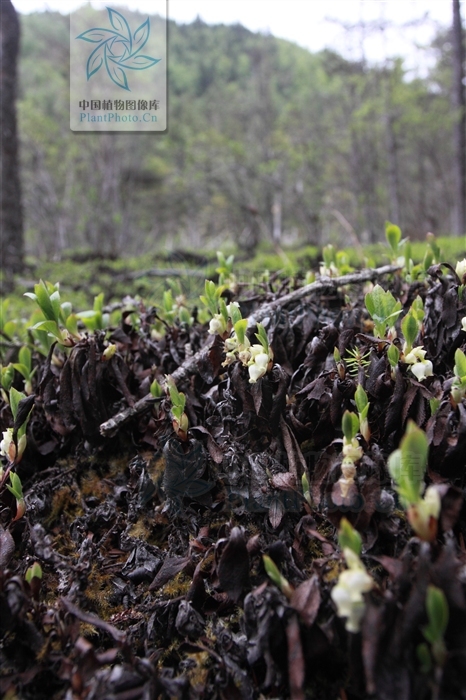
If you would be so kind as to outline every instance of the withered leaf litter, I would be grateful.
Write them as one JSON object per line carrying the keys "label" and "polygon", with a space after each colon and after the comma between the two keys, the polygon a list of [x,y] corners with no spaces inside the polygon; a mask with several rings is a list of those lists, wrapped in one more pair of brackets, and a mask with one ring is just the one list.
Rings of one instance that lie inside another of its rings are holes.
{"label": "withered leaf litter", "polygon": [[[274,290],[239,293],[245,309],[263,320],[275,355],[274,369],[253,386],[240,363],[223,368],[222,343],[207,338],[206,327],[174,325],[160,341],[150,337],[151,310],[134,301],[133,313],[141,316],[141,328],[133,327],[127,314],[111,335],[119,350],[108,363],[101,360],[105,345],[103,332],[81,340],[59,364],[38,356],[35,393],[21,408],[21,416],[34,407],[28,433],[28,448],[19,467],[27,504],[26,516],[12,523],[14,497],[2,490],[0,519],[0,693],[4,698],[85,700],[170,698],[191,699],[316,698],[441,699],[466,698],[466,513],[463,499],[466,469],[466,405],[453,407],[449,399],[456,348],[466,349],[466,333],[460,329],[466,310],[456,279],[446,267],[434,266],[426,284],[407,285],[398,276],[392,283],[406,311],[417,293],[423,297],[425,308],[423,342],[435,372],[421,384],[404,366],[393,381],[384,346],[369,334],[361,287],[322,290],[312,296],[281,304]],[[410,418],[426,431],[429,443],[428,481],[441,485],[442,507],[437,541],[423,544],[412,534],[387,471],[387,457],[398,445]],[[361,634],[347,633],[329,594],[345,566],[335,533],[344,515],[361,534],[364,562],[377,585],[367,596]],[[354,392],[359,382],[370,399],[370,437],[351,490],[341,492],[341,421],[344,411],[354,409]],[[161,381],[208,342],[211,347],[193,371],[179,371],[178,389],[186,394],[190,432],[185,445],[174,437],[168,398],[144,403],[154,366]],[[449,607],[445,666],[427,672],[416,654],[427,621],[425,602],[429,583],[442,589]],[[356,347],[368,361],[342,379],[332,358],[335,346],[343,357]],[[262,556],[268,554],[293,589],[287,597],[266,575]],[[132,408],[131,417],[104,438],[100,424]],[[40,563],[44,577],[27,582],[24,574],[34,561]],[[1,430],[13,425],[8,405],[0,405]],[[300,481],[307,474],[312,506],[305,499]],[[439,398],[439,409],[432,416],[428,401]]]}

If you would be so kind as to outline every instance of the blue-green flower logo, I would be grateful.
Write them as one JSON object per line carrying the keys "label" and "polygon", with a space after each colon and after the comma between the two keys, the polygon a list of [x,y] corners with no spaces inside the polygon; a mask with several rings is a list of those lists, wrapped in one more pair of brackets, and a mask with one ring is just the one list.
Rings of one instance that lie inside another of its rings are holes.
{"label": "blue-green flower logo", "polygon": [[110,23],[113,29],[95,28],[85,31],[76,38],[98,45],[89,56],[87,63],[87,81],[99,71],[104,64],[111,80],[120,88],[130,91],[125,70],[144,70],[150,68],[161,60],[140,53],[147,42],[150,34],[150,22],[149,17],[132,35],[128,22],[120,12],[107,7]]}

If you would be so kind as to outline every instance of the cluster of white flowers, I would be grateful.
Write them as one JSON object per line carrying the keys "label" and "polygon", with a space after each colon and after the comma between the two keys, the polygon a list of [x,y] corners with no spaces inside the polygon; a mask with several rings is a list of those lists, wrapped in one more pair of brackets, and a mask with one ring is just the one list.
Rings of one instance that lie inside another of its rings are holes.
{"label": "cluster of white flowers", "polygon": [[269,363],[273,362],[273,353],[270,347],[266,350],[261,344],[255,344],[251,345],[249,340],[246,336],[241,344],[234,332],[231,337],[225,340],[226,359],[222,365],[226,366],[239,359],[243,365],[248,367],[249,377],[249,383],[255,383],[260,378],[265,375],[269,367]]}
{"label": "cluster of white flowers", "polygon": [[227,319],[225,313],[218,313],[214,315],[209,324],[209,333],[223,336],[233,328],[231,335],[225,339],[225,348],[226,358],[222,366],[227,366],[238,360],[249,369],[249,383],[256,383],[271,367],[273,363],[273,352],[268,344],[265,335],[264,343],[251,344],[245,333],[245,326],[241,330],[240,338],[238,336],[239,330],[232,320],[237,319],[237,323],[247,324],[247,320],[242,320],[238,302],[232,302],[226,306]]}
{"label": "cluster of white flowers", "polygon": [[412,349],[411,351],[405,354],[403,359],[405,363],[410,364],[410,369],[419,381],[423,381],[427,377],[433,375],[433,366],[431,361],[425,359],[426,352],[421,345]]}
{"label": "cluster of white flowers", "polygon": [[357,554],[349,548],[344,548],[344,554],[348,569],[342,572],[339,577],[337,585],[332,589],[331,596],[333,601],[337,607],[337,616],[346,618],[345,626],[347,631],[355,633],[359,632],[361,620],[364,614],[365,606],[363,594],[371,590],[374,584],[373,580],[366,570],[361,560]]}
{"label": "cluster of white flowers", "polygon": [[26,447],[27,441],[26,435],[22,435],[18,440],[18,456],[16,453],[16,447],[13,438],[13,428],[9,428],[5,431],[3,431],[3,438],[0,444],[0,455],[7,457],[10,462],[19,461]]}
{"label": "cluster of white flowers", "polygon": [[339,275],[339,271],[335,264],[332,261],[328,267],[324,262],[321,262],[319,266],[319,272],[320,276],[331,277],[335,277]]}
{"label": "cluster of white flowers", "polygon": [[363,457],[363,450],[355,436],[350,442],[344,436],[343,441],[343,450],[342,448],[343,460],[341,466],[342,475],[340,477],[338,481],[343,498],[347,497],[351,485],[354,484],[354,480],[356,475],[356,463]]}
{"label": "cluster of white flowers", "polygon": [[342,451],[344,458],[351,460],[352,462],[356,462],[361,459],[363,454],[363,450],[355,436],[350,442],[344,437],[343,447]]}
{"label": "cluster of white flowers", "polygon": [[[229,321],[227,321],[221,313],[216,313],[210,321],[208,330],[209,334],[216,335],[216,334],[223,335],[228,329]],[[239,305],[238,302],[232,302],[226,306],[228,314],[229,319],[231,319],[233,311],[233,308],[239,309]]]}

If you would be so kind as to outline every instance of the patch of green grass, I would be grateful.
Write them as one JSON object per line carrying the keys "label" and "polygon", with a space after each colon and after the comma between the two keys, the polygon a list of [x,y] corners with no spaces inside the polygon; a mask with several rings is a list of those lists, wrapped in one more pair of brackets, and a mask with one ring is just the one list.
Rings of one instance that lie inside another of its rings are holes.
{"label": "patch of green grass", "polygon": [[[214,251],[187,251],[185,255],[162,252],[154,255],[113,260],[99,258],[81,254],[77,261],[68,256],[60,262],[28,259],[24,274],[17,277],[14,292],[2,304],[4,315],[9,319],[17,319],[19,324],[25,328],[34,308],[32,302],[23,296],[25,292],[30,292],[40,278],[54,283],[59,282],[62,301],[70,301],[75,312],[92,308],[93,298],[103,291],[105,304],[119,302],[126,296],[142,298],[147,305],[161,303],[164,291],[169,288],[168,278],[170,269],[186,270],[187,274],[173,279],[187,299],[187,305],[195,305],[203,289],[204,279],[215,279],[218,265]],[[278,253],[270,243],[261,243],[256,255],[250,260],[241,260],[241,251],[236,251],[237,258],[232,269],[239,280],[250,280],[254,277],[259,280],[264,272],[278,273],[281,278],[298,276],[304,278],[308,272],[317,272],[323,251],[315,246],[286,249]],[[365,262],[353,247],[344,249],[352,266],[358,268],[364,263],[369,266],[378,266],[390,262],[391,256],[388,246],[383,242],[364,247]],[[441,260],[454,265],[466,256],[466,241],[462,238],[445,236],[437,238],[437,242],[442,252]],[[411,255],[416,264],[423,259],[427,243],[415,240],[411,245]],[[167,270],[167,276],[138,275],[154,268]],[[200,269],[193,263],[189,256],[202,256],[205,263]],[[204,273],[199,278],[188,274],[190,269],[199,269]],[[224,252],[228,254],[235,251],[227,245]]]}

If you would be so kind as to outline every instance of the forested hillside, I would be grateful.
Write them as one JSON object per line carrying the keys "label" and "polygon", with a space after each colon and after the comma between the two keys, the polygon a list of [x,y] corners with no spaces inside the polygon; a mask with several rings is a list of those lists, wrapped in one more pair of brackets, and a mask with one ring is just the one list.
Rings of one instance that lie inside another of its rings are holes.
{"label": "forested hillside", "polygon": [[419,238],[429,230],[441,235],[451,231],[452,185],[452,114],[449,91],[451,78],[448,36],[439,36],[436,41],[437,64],[426,79],[409,80],[401,60],[391,60],[376,68],[349,61],[330,51],[313,54],[286,41],[248,31],[240,26],[209,26],[199,21],[187,26],[169,23],[169,134],[80,134],[69,131],[68,95],[69,53],[68,18],[54,12],[22,16],[19,116],[27,250],[43,256],[71,247],[89,248],[102,253],[134,253],[164,245],[168,237],[188,247],[216,246],[228,237],[252,247],[259,237],[319,244],[344,237],[353,229],[364,243],[377,240],[383,235],[383,222],[388,218],[400,224],[405,234]]}

